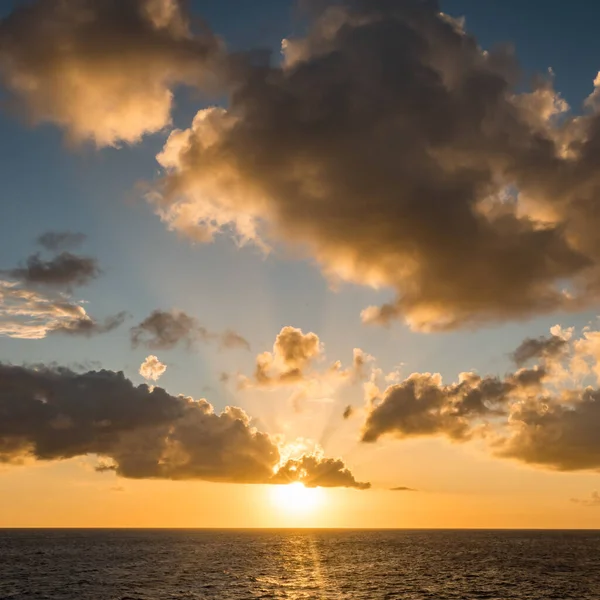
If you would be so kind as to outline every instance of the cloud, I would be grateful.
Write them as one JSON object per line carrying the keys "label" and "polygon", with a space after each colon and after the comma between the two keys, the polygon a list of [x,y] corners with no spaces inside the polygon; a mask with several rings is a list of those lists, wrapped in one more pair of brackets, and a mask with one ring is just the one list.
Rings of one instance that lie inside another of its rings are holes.
{"label": "cloud", "polygon": [[403,318],[414,330],[435,331],[528,317],[560,310],[577,310],[597,299],[600,288],[600,244],[597,239],[600,178],[595,168],[600,106],[590,105],[584,115],[572,118],[549,80],[541,80],[531,92],[520,93],[519,67],[509,46],[485,52],[458,22],[440,13],[436,2],[374,0],[323,3],[324,9],[314,12],[306,37],[285,40],[282,65],[241,66],[234,73],[228,107],[200,110],[189,129],[173,131],[158,158],[165,175],[150,199],[167,225],[197,241],[211,241],[217,234],[232,230],[238,239],[266,245],[279,240],[306,250],[328,277],[396,290],[396,298],[383,306],[366,308],[364,321],[384,323]]}
{"label": "cloud", "polygon": [[516,54],[508,45],[485,52],[459,21],[440,12],[437,1],[321,1],[309,12],[306,36],[284,40],[282,62],[273,65],[262,53],[229,54],[210,31],[193,31],[182,3],[176,0],[39,0],[16,9],[0,23],[0,76],[34,122],[51,121],[65,128],[72,141],[91,140],[99,146],[134,142],[169,125],[174,88],[181,84],[207,89],[217,79],[219,92],[228,93],[227,108],[201,109],[188,129],[173,131],[157,158],[164,175],[147,196],[166,225],[198,242],[209,242],[223,232],[266,249],[282,241],[305,251],[329,278],[391,289],[395,297],[385,305],[368,307],[361,313],[365,322],[387,323],[399,318],[416,330],[437,331],[524,318],[560,310],[577,310],[596,302],[600,296],[599,177],[595,164],[600,130],[599,78],[580,115],[568,115],[568,105],[554,89],[551,77],[539,78],[531,90],[522,92]]}
{"label": "cloud", "polygon": [[44,337],[51,331],[61,326],[86,317],[85,309],[77,303],[73,303],[62,295],[31,290],[15,282],[7,281],[0,281],[0,334],[6,336],[25,339],[39,339]]}
{"label": "cloud", "polygon": [[249,416],[240,408],[228,407],[218,415],[205,399],[195,401],[185,396],[172,396],[159,387],[136,386],[121,373],[103,370],[79,374],[68,369],[38,366],[34,368],[0,364],[0,462],[18,462],[28,457],[43,461],[59,460],[90,454],[98,455],[102,459],[98,471],[115,471],[117,475],[130,478],[195,479],[218,482],[253,483],[277,483],[284,475],[294,481],[303,481],[308,485],[360,487],[342,461],[311,456],[301,458],[295,465],[289,461],[278,470],[281,455],[276,439],[252,427]]}
{"label": "cloud", "polygon": [[600,444],[597,434],[600,423],[600,390],[591,386],[588,378],[595,375],[597,380],[600,367],[599,333],[586,326],[579,338],[572,337],[572,330],[567,330],[567,345],[558,357],[545,366],[550,368],[550,377],[543,392],[526,398],[511,405],[508,417],[508,430],[494,444],[495,451],[500,455],[543,467],[561,471],[586,470],[600,470]]}
{"label": "cloud", "polygon": [[[75,255],[65,250],[50,259],[44,261],[38,252],[30,256],[23,267],[0,271],[10,279],[0,280],[0,336],[25,339],[41,339],[50,334],[62,334],[88,337],[109,332],[120,326],[128,315],[124,311],[108,317],[103,321],[98,321],[87,314],[80,301],[73,300],[71,288],[87,284],[101,273],[95,259]],[[82,234],[67,232],[48,232],[38,237],[38,244],[52,252],[56,252],[62,248],[78,246],[86,237]]]}
{"label": "cloud", "polygon": [[540,359],[538,358],[552,359],[561,355],[568,345],[568,341],[556,335],[551,335],[550,337],[528,338],[523,341],[511,356],[514,361],[517,365],[522,365],[532,359]]}
{"label": "cloud", "polygon": [[270,386],[282,384],[291,384],[299,382],[305,378],[306,370],[322,353],[322,347],[318,336],[312,332],[304,334],[301,329],[286,325],[278,334],[274,343],[272,352],[264,352],[258,355],[256,360],[255,381],[258,386]]}
{"label": "cloud", "polygon": [[384,435],[392,435],[399,438],[422,436],[445,436],[455,441],[466,441],[474,435],[474,425],[499,415],[507,413],[509,401],[519,397],[530,389],[539,389],[545,373],[542,369],[528,371],[524,370],[503,379],[495,377],[481,377],[474,373],[462,373],[457,384],[444,385],[440,374],[414,373],[400,383],[389,386],[385,391],[377,390],[370,398],[371,407],[362,432],[362,442],[374,442]]}
{"label": "cloud", "polygon": [[11,278],[17,279],[27,283],[47,286],[51,287],[70,288],[74,286],[83,286],[99,276],[101,272],[98,266],[96,259],[78,256],[68,252],[64,252],[48,260],[43,260],[39,254],[34,254],[27,259],[25,266],[12,269],[4,272]]}
{"label": "cloud", "polygon": [[291,482],[300,481],[307,487],[347,487],[363,490],[371,488],[370,483],[358,482],[340,459],[323,458],[313,455],[305,455],[300,460],[291,459],[281,466],[272,480],[273,483],[286,484]]}
{"label": "cloud", "polygon": [[243,349],[250,351],[251,348],[249,343],[246,339],[236,332],[231,330],[226,330],[220,337],[220,344],[222,348],[229,349],[234,349],[238,348]]}
{"label": "cloud", "polygon": [[84,234],[71,232],[68,231],[58,232],[49,231],[39,236],[36,242],[45,249],[52,252],[58,252],[66,250],[70,250],[78,247],[85,241],[86,237]]}
{"label": "cloud", "polygon": [[145,319],[130,331],[131,342],[134,347],[143,346],[148,348],[165,350],[174,348],[181,343],[190,349],[197,340],[207,343],[215,341],[224,349],[251,349],[248,341],[236,332],[228,330],[221,334],[212,332],[200,325],[197,319],[182,311],[174,310],[169,311],[155,310]]}
{"label": "cloud", "polygon": [[[291,326],[284,326],[277,335],[270,351],[261,352],[256,356],[254,372],[249,376],[238,372],[235,378],[239,390],[265,390],[273,391],[282,389],[291,391],[288,401],[297,413],[303,412],[306,402],[334,403],[341,398],[342,393],[349,391],[351,387],[362,384],[375,372],[383,374],[375,365],[375,358],[358,348],[353,348],[352,364],[346,367],[341,360],[332,361],[327,358],[324,345],[317,334],[313,332],[304,333],[301,329]],[[354,410],[351,405],[339,410],[344,419],[349,419]],[[322,439],[330,435],[334,428],[333,418],[326,428]]]}
{"label": "cloud", "polygon": [[[365,352],[359,348],[353,348],[353,376],[356,381],[362,381],[369,378],[375,369],[375,357]],[[387,376],[392,377],[392,372]]]}
{"label": "cloud", "polygon": [[114,315],[110,316],[101,321],[97,321],[86,315],[85,317],[71,320],[59,325],[52,329],[50,333],[74,336],[90,337],[100,334],[108,333],[120,327],[129,314],[124,311]]}
{"label": "cloud", "polygon": [[89,454],[97,454],[110,460],[119,475],[135,478],[154,477],[177,479],[193,478],[230,481],[263,481],[271,476],[278,459],[277,447],[266,434],[259,433],[250,428],[248,417],[239,409],[229,408],[217,416],[208,402],[172,396],[160,388],[149,389],[146,385],[136,387],[120,373],[105,371],[77,374],[65,369],[48,370],[2,365],[0,371],[3,392],[0,398],[4,417],[0,426],[0,448],[14,448],[3,459],[12,460],[19,455],[30,455],[40,460],[55,460]]}
{"label": "cloud", "polygon": [[374,442],[384,435],[393,435],[400,438],[420,436],[443,435],[458,441],[469,439],[472,434],[472,422],[503,409],[514,386],[497,378],[481,378],[473,373],[463,374],[458,384],[443,385],[441,375],[426,373],[414,373],[400,383],[389,386],[381,395],[379,402],[373,404],[363,428],[362,442]]}
{"label": "cloud", "polygon": [[570,371],[576,376],[585,377],[592,372],[596,375],[597,382],[600,384],[600,332],[591,330],[591,328],[585,328],[581,338],[573,341],[572,347],[572,359],[569,366]]}
{"label": "cloud", "polygon": [[76,286],[82,286],[87,284],[98,277],[101,273],[97,260],[93,258],[76,255],[67,250],[79,246],[85,239],[85,235],[80,233],[64,232],[46,232],[38,237],[37,244],[55,255],[48,259],[42,258],[39,252],[33,254],[28,257],[24,266],[0,271],[6,276],[27,285],[42,286],[69,290]]}
{"label": "cloud", "polygon": [[170,349],[182,342],[189,347],[197,336],[198,323],[194,318],[181,311],[174,311],[168,312],[159,310],[155,310],[137,326],[131,329],[131,340],[134,347],[141,345],[155,349]]}
{"label": "cloud", "polygon": [[167,366],[160,361],[156,356],[150,354],[145,360],[140,367],[139,372],[145,379],[149,380],[156,381],[165,373]]}
{"label": "cloud", "polygon": [[453,442],[462,443],[477,439],[484,442],[495,456],[513,459],[538,467],[560,471],[600,470],[600,390],[590,385],[588,379],[597,375],[600,370],[599,332],[584,327],[581,337],[573,336],[573,329],[562,330],[556,326],[552,328],[553,335],[560,333],[565,343],[560,345],[560,352],[546,354],[548,338],[524,342],[519,348],[535,347],[535,352],[527,352],[527,357],[536,355],[539,363],[529,368],[523,368],[503,376],[481,376],[475,373],[461,373],[455,383],[445,384],[439,374],[414,373],[403,380],[383,388],[379,384],[384,378],[375,369],[370,380],[365,383],[366,418],[361,431],[361,441],[372,444],[387,436],[402,439],[417,437],[444,437]]}
{"label": "cloud", "polygon": [[571,502],[584,506],[591,507],[600,507],[600,495],[597,491],[593,491],[590,498],[583,499],[573,498],[572,497]]}
{"label": "cloud", "polygon": [[145,134],[158,131],[170,124],[174,87],[180,84],[197,86],[210,80],[211,61],[219,55],[220,43],[209,31],[193,32],[180,0],[55,0],[38,0],[17,8],[0,22],[0,74],[6,87],[13,93],[16,105],[24,110],[34,123],[51,122],[63,127],[72,141],[79,142],[90,140],[98,146],[116,145],[120,142],[135,143]]}
{"label": "cloud", "polygon": [[401,492],[414,492],[419,491],[413,488],[402,486],[398,486],[400,487],[396,487],[390,488],[390,491]]}
{"label": "cloud", "polygon": [[51,290],[43,291],[30,288],[19,282],[0,280],[0,336],[32,340],[45,338],[48,334],[61,334],[89,336],[108,332],[119,326],[125,318],[125,312],[109,317],[102,322],[98,322],[87,314],[81,303],[74,301],[69,295]]}
{"label": "cloud", "polygon": [[511,434],[497,444],[499,455],[510,457],[529,463],[560,471],[585,470],[600,470],[600,443],[597,433],[600,423],[600,391],[590,388],[570,390],[564,393],[548,397],[533,398],[526,402],[514,405],[510,414]]}

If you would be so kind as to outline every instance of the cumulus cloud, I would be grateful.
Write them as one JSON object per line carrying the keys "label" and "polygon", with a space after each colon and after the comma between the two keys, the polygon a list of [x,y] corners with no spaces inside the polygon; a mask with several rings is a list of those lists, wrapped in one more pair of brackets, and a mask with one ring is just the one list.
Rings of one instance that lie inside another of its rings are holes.
{"label": "cumulus cloud", "polygon": [[51,122],[65,128],[70,139],[76,142],[90,140],[98,146],[137,142],[144,134],[158,131],[170,124],[174,87],[179,84],[194,85],[206,84],[211,62],[219,53],[220,43],[209,31],[192,31],[181,0],[38,0],[20,6],[0,22],[0,77],[33,122]]}
{"label": "cumulus cloud", "polygon": [[370,396],[371,406],[362,434],[362,442],[375,442],[383,435],[392,435],[399,438],[439,435],[446,436],[455,441],[465,441],[474,435],[474,424],[507,411],[507,403],[531,387],[538,388],[544,375],[543,370],[521,372],[503,379],[495,377],[481,377],[473,373],[462,373],[457,384],[444,385],[440,374],[414,373],[400,383],[392,385],[376,396]]}
{"label": "cumulus cloud", "polygon": [[264,352],[258,355],[256,361],[255,380],[258,385],[267,386],[296,383],[304,379],[307,367],[322,354],[322,347],[318,336],[311,332],[304,334],[301,329],[286,325],[278,334],[274,343],[272,352]]}
{"label": "cumulus cloud", "polygon": [[569,367],[572,374],[576,376],[585,377],[591,373],[595,374],[598,383],[600,384],[600,331],[593,331],[590,327],[586,327],[582,333],[582,337],[573,341],[572,358]]}
{"label": "cumulus cloud", "polygon": [[[256,357],[256,365],[252,377],[237,373],[238,389],[249,389],[274,390],[284,388],[293,390],[289,399],[296,412],[303,412],[305,401],[333,402],[343,388],[355,385],[369,377],[374,368],[374,358],[357,348],[353,350],[352,366],[344,367],[341,360],[332,361],[327,359],[325,348],[318,335],[313,332],[304,333],[301,329],[291,326],[284,326],[276,336],[272,350],[259,353]],[[344,418],[349,418],[351,409],[349,406],[344,413]]]}
{"label": "cumulus cloud", "polygon": [[228,330],[223,333],[212,332],[200,324],[196,318],[189,315],[182,311],[176,310],[167,311],[161,310],[155,310],[145,319],[130,331],[131,342],[134,347],[143,346],[153,349],[172,349],[181,343],[190,349],[195,342],[200,341],[207,343],[217,342],[221,348],[230,349],[251,349],[248,341],[236,332]]}
{"label": "cumulus cloud", "polygon": [[163,363],[154,355],[149,355],[145,360],[140,367],[139,372],[145,379],[149,380],[156,381],[166,372],[167,366]]}
{"label": "cumulus cloud", "polygon": [[168,226],[198,241],[210,241],[220,232],[233,230],[238,239],[266,245],[275,238],[308,250],[329,277],[395,289],[396,298],[384,306],[365,309],[364,321],[384,323],[401,317],[414,329],[433,331],[526,317],[558,310],[575,310],[598,298],[600,263],[597,205],[600,181],[595,164],[600,107],[591,101],[584,116],[571,117],[549,78],[540,80],[531,92],[521,93],[518,67],[513,51],[506,46],[485,52],[460,23],[440,13],[437,2],[370,0],[320,3],[305,37],[285,40],[282,65],[241,66],[234,73],[229,107],[200,110],[189,129],[173,131],[158,159],[166,174],[151,200]]}
{"label": "cumulus cloud", "polygon": [[[344,402],[347,394],[353,387],[363,384],[376,373],[384,377],[384,373],[376,367],[375,358],[359,348],[353,348],[352,363],[345,367],[343,360],[332,360],[327,356],[324,345],[317,334],[313,332],[304,333],[302,329],[291,326],[284,326],[277,335],[270,351],[261,352],[256,356],[254,372],[249,376],[238,372],[235,378],[239,390],[290,391],[288,401],[297,413],[303,412],[307,402],[329,403]],[[345,408],[339,407],[339,413],[347,421],[354,413],[354,407],[348,404]],[[333,419],[326,427],[323,437],[328,437],[336,426]],[[385,377],[395,379],[395,373],[385,375]],[[227,375],[226,382],[231,378]]]}
{"label": "cumulus cloud", "polygon": [[283,477],[313,485],[357,487],[364,488],[367,484],[358,484],[342,461],[309,456],[280,466],[281,455],[275,439],[253,427],[247,414],[240,408],[228,407],[218,415],[207,401],[171,395],[159,387],[136,386],[121,373],[99,371],[80,374],[65,368],[36,367],[32,368],[0,364],[0,462],[18,462],[28,457],[40,460],[56,460],[91,454],[102,458],[98,471],[112,470],[121,476],[130,478],[195,479],[219,482],[254,483],[280,483]]}
{"label": "cumulus cloud", "polygon": [[358,482],[340,459],[323,458],[315,455],[305,455],[300,460],[291,459],[281,466],[272,480],[273,483],[286,484],[291,482],[300,481],[307,487],[346,487],[364,490],[371,487],[370,483]]}
{"label": "cumulus cloud", "polygon": [[271,350],[259,353],[256,357],[254,372],[248,375],[238,371],[235,375],[225,373],[221,375],[221,382],[236,381],[238,390],[260,392],[276,392],[281,398],[281,391],[287,395],[287,403],[295,413],[302,413],[308,410],[314,410],[316,406],[330,405],[332,409],[327,422],[320,437],[320,442],[324,444],[341,425],[340,416],[346,421],[353,416],[356,410],[352,405],[346,405],[349,395],[360,394],[360,386],[365,384],[376,373],[388,378],[392,375],[385,375],[382,370],[376,367],[375,358],[358,348],[354,348],[352,362],[346,366],[341,359],[333,361],[325,353],[325,346],[314,332],[304,333],[301,329],[291,326],[284,326],[276,337]]}
{"label": "cumulus cloud", "polygon": [[373,443],[384,437],[406,438],[426,436],[446,437],[452,441],[462,443],[475,439],[483,440],[496,456],[514,459],[543,468],[562,471],[592,470],[600,472],[600,439],[597,433],[600,427],[600,390],[590,385],[600,373],[600,355],[596,341],[600,336],[588,326],[579,337],[573,335],[573,329],[552,328],[552,335],[561,336],[560,352],[546,352],[550,338],[528,339],[519,348],[534,348],[535,352],[526,352],[527,357],[537,357],[539,363],[529,368],[523,368],[502,377],[469,373],[461,373],[457,382],[445,384],[439,374],[414,373],[403,380],[383,388],[379,383],[380,377],[373,377],[365,384],[366,418],[361,434],[362,442]]}
{"label": "cumulus cloud", "polygon": [[600,422],[600,391],[588,388],[571,390],[553,397],[535,398],[512,407],[510,417],[512,434],[500,444],[500,454],[534,464],[557,470],[565,471],[587,469],[600,470],[600,445],[597,433]]}
{"label": "cumulus cloud", "polygon": [[514,51],[506,46],[485,52],[461,22],[441,13],[437,1],[344,0],[319,2],[310,15],[306,35],[283,41],[283,60],[275,65],[255,54],[229,55],[210,31],[194,31],[179,0],[38,0],[16,9],[0,23],[0,76],[35,121],[50,121],[65,127],[71,139],[106,145],[137,141],[144,133],[160,130],[169,123],[174,85],[204,86],[214,74],[228,94],[227,107],[201,110],[187,129],[173,131],[157,158],[165,172],[147,197],[168,226],[198,242],[208,242],[221,232],[232,232],[237,239],[267,248],[280,241],[297,246],[314,258],[328,277],[394,290],[395,296],[389,303],[364,309],[363,321],[383,323],[402,318],[414,329],[433,331],[527,317],[559,310],[576,310],[598,300],[600,292],[600,244],[598,240],[600,179],[596,165],[600,118],[598,77],[581,115],[571,116],[567,104],[554,89],[552,77],[539,78],[532,89],[523,93]]}

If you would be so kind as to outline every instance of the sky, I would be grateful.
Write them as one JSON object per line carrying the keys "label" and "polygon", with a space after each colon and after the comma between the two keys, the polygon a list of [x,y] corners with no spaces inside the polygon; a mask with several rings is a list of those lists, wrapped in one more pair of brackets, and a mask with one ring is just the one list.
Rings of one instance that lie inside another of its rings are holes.
{"label": "sky", "polygon": [[457,0],[211,1],[143,0],[41,0],[5,3],[0,10],[0,156],[3,166],[0,235],[0,527],[370,527],[599,528],[600,410],[600,247],[597,242],[600,109],[600,41],[595,31],[600,6],[580,0],[571,3]]}

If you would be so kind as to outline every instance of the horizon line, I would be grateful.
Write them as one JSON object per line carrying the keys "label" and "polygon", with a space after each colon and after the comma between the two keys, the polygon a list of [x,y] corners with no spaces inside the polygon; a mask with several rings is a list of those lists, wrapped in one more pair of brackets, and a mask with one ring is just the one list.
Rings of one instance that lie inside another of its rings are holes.
{"label": "horizon line", "polygon": [[7,531],[51,530],[56,531],[64,530],[87,531],[222,531],[296,531],[300,530],[311,531],[446,531],[477,531],[492,532],[496,531],[515,532],[528,532],[532,531],[545,532],[600,532],[600,527],[581,528],[513,527],[320,527],[300,526],[278,527],[171,527],[164,526],[146,527],[113,526],[115,527],[94,526],[0,526],[0,532]]}

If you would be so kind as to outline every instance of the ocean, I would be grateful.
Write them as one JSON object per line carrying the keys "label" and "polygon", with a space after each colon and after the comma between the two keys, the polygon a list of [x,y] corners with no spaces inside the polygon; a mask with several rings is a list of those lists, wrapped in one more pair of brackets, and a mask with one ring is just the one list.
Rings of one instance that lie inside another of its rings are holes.
{"label": "ocean", "polygon": [[0,530],[0,599],[7,600],[143,600],[249,599],[268,598],[295,599],[516,600],[600,600],[600,532],[567,531],[337,530]]}

